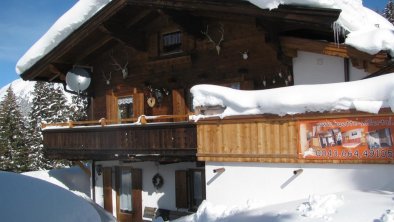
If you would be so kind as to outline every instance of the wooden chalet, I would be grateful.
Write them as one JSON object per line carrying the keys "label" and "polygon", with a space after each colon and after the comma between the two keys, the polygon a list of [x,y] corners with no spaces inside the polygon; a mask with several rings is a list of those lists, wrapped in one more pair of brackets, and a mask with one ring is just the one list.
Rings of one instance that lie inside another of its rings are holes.
{"label": "wooden chalet", "polygon": [[[281,117],[270,115],[231,117],[223,119],[207,119],[197,122],[189,121],[189,115],[199,112],[216,112],[215,108],[206,110],[194,110],[189,89],[196,84],[214,84],[248,90],[284,87],[296,84],[299,79],[295,70],[295,60],[304,55],[319,56],[323,58],[335,58],[339,65],[339,81],[348,81],[388,72],[392,67],[391,58],[386,52],[370,55],[344,44],[343,35],[336,39],[332,27],[340,14],[340,10],[286,5],[272,10],[261,9],[246,1],[236,0],[219,1],[215,0],[113,0],[30,68],[21,75],[22,79],[65,83],[67,73],[74,67],[82,67],[90,72],[91,84],[83,94],[89,98],[88,121],[61,123],[46,125],[43,130],[45,154],[52,159],[92,160],[92,198],[122,221],[143,221],[159,214],[166,218],[173,218],[195,210],[204,198],[215,196],[215,192],[207,189],[216,185],[212,169],[227,173],[226,163],[283,163],[294,164],[317,163],[393,163],[386,149],[385,158],[361,158],[341,157],[341,151],[316,158],[305,158],[300,154],[301,132],[312,130],[312,121],[375,118],[392,118],[392,112],[384,110],[378,115],[352,111],[333,113],[316,113]],[[324,140],[313,137],[309,137],[317,147]],[[128,193],[132,201],[124,200]]]}

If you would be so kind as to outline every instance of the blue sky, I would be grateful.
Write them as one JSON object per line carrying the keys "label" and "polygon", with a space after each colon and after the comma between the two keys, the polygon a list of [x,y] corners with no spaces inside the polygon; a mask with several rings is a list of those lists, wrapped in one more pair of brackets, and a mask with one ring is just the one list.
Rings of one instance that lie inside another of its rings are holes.
{"label": "blue sky", "polygon": [[[76,0],[1,0],[0,3],[0,82],[0,88],[20,77],[15,73],[15,65],[20,57],[39,39],[60,16],[75,4]],[[382,10],[385,6],[388,0],[364,0],[362,4],[374,10]]]}

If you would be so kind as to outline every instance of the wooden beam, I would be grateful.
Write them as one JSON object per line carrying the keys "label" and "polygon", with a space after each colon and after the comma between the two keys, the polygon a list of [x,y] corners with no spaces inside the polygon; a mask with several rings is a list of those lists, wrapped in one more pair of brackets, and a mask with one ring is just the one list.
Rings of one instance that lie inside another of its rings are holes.
{"label": "wooden beam", "polygon": [[262,17],[268,17],[288,20],[301,21],[311,23],[319,23],[320,25],[325,24],[331,25],[333,21],[336,21],[341,10],[335,9],[327,9],[307,7],[297,6],[280,6],[276,9],[271,10],[258,8],[258,7],[246,1],[236,0],[221,1],[213,0],[147,0],[143,1],[137,0],[128,0],[128,4],[135,6],[148,6],[153,8],[170,9],[192,11],[209,11],[215,13],[228,13],[240,15],[244,15]]}
{"label": "wooden beam", "polygon": [[332,56],[336,56],[345,58],[349,58],[350,56],[349,55],[347,46],[342,44],[337,44],[329,42],[305,39],[290,37],[281,37],[280,40],[282,47],[288,50],[298,50],[328,55]]}
{"label": "wooden beam", "polygon": [[92,175],[91,170],[84,165],[81,161],[73,161],[73,163],[80,167],[85,173],[87,175],[90,177]]}
{"label": "wooden beam", "polygon": [[128,0],[116,0],[118,1],[113,1],[106,6],[95,15],[78,29],[71,34],[64,40],[60,43],[50,52],[37,62],[30,68],[19,76],[25,80],[31,80],[35,79],[47,69],[48,64],[58,60],[71,49],[77,45],[80,41],[90,34],[100,26],[103,22],[107,20],[122,8],[126,6]]}

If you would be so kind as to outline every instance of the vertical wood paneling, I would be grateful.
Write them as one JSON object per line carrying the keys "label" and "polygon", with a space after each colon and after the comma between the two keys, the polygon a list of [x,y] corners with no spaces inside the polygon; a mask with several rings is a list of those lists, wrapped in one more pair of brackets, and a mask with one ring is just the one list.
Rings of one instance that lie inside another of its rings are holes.
{"label": "vertical wood paneling", "polygon": [[296,142],[297,138],[295,123],[286,121],[274,121],[270,122],[266,122],[253,122],[227,123],[215,124],[209,123],[205,124],[203,123],[198,125],[197,129],[198,137],[198,154],[201,156],[207,155],[207,157],[199,159],[210,160],[210,157],[214,157],[215,161],[223,160],[224,161],[244,161],[243,159],[246,155],[249,160],[259,161],[263,155],[265,157],[265,161],[274,162],[276,157],[281,158],[282,155],[289,155],[296,154],[297,150]]}
{"label": "vertical wood paneling", "polygon": [[[175,90],[176,89],[172,90],[173,109],[173,115],[181,115],[186,114],[187,111],[186,104],[184,96],[184,92],[183,89],[179,89]],[[187,119],[185,118],[175,118],[174,121],[184,121]]]}
{"label": "vertical wood paneling", "polygon": [[142,93],[134,93],[133,96],[133,116],[135,117],[139,117],[139,116],[144,114],[144,103],[145,105],[144,94]]}

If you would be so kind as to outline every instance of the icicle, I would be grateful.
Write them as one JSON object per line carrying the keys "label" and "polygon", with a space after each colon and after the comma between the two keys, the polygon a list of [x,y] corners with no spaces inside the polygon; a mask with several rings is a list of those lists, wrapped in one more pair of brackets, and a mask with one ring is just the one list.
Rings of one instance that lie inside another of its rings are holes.
{"label": "icicle", "polygon": [[334,22],[332,26],[334,34],[334,41],[337,45],[338,47],[339,45],[339,41],[340,25],[336,22]]}
{"label": "icicle", "polygon": [[340,37],[343,36],[345,37],[346,35],[346,31],[338,22],[334,22],[332,25],[332,27],[334,34],[334,39],[335,45],[336,43],[339,48],[340,41]]}

